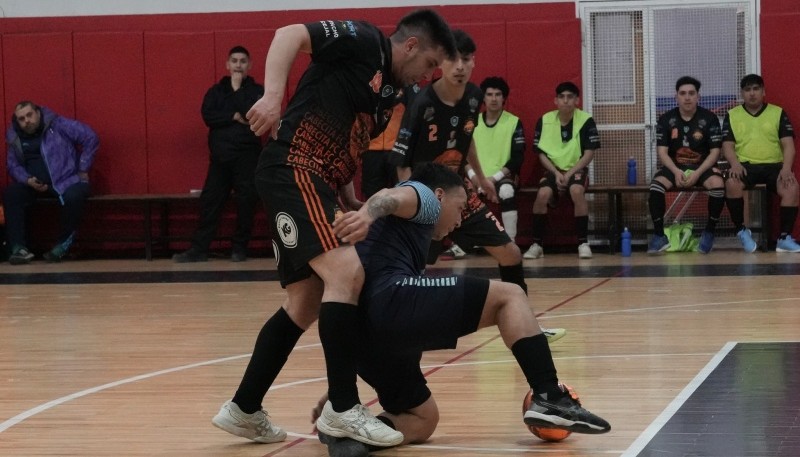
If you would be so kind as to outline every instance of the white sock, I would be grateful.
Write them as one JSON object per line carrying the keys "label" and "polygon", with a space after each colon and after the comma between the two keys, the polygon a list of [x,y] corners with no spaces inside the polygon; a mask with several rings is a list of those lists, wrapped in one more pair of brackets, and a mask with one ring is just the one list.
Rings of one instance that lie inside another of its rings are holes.
{"label": "white sock", "polygon": [[514,210],[515,211],[506,211],[501,213],[501,216],[504,227],[509,237],[511,238],[512,242],[514,241],[517,233],[518,211]]}

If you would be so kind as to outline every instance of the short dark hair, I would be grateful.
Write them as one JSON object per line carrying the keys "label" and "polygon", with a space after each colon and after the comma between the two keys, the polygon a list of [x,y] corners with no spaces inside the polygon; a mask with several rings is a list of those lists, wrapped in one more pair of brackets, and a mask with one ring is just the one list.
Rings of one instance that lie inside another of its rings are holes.
{"label": "short dark hair", "polygon": [[35,110],[39,110],[39,106],[37,105],[33,102],[29,100],[25,100],[18,102],[15,106],[14,111],[16,111],[22,108],[29,106],[33,109]]}
{"label": "short dark hair", "polygon": [[574,93],[578,98],[580,95],[580,91],[577,85],[570,81],[560,82],[556,87],[555,92],[556,96],[564,92],[569,92]]}
{"label": "short dark hair", "polygon": [[455,42],[457,52],[462,55],[467,55],[475,53],[477,48],[475,43],[471,36],[464,31],[465,30],[457,29],[452,32]]}
{"label": "short dark hair", "polygon": [[229,58],[232,54],[239,53],[245,54],[249,59],[250,56],[249,51],[244,47],[240,45],[237,45],[230,49],[229,53],[228,54]]}
{"label": "short dark hair", "polygon": [[676,93],[681,86],[689,84],[694,86],[696,91],[700,91],[701,84],[700,81],[693,77],[689,76],[683,76],[677,80],[675,87]]}
{"label": "short dark hair", "polygon": [[398,23],[396,28],[391,37],[393,42],[403,41],[412,36],[416,36],[422,38],[422,46],[441,46],[449,58],[454,58],[456,54],[456,48],[451,29],[445,20],[437,13],[430,9],[421,9],[412,12],[403,17]]}
{"label": "short dark hair", "polygon": [[510,89],[506,81],[502,77],[496,76],[491,76],[486,78],[481,82],[480,86],[481,90],[485,93],[487,89],[492,88],[500,90],[503,95],[504,99],[508,98],[509,92],[510,94]]}
{"label": "short dark hair", "polygon": [[759,75],[755,74],[748,74],[741,79],[740,88],[744,89],[749,86],[756,85],[764,88],[764,82],[763,78]]}
{"label": "short dark hair", "polygon": [[438,163],[431,162],[427,162],[415,168],[409,180],[420,182],[433,190],[439,188],[449,191],[451,189],[459,187],[463,187],[464,183],[463,178],[446,166]]}

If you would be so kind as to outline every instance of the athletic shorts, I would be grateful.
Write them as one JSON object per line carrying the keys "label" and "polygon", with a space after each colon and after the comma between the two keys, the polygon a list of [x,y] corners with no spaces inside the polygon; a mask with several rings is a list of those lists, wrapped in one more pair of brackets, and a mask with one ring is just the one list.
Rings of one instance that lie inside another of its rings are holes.
{"label": "athletic shorts", "polygon": [[487,246],[491,247],[504,245],[512,241],[502,225],[488,208],[485,207],[479,211],[462,220],[461,225],[452,232],[449,236],[453,241],[463,247],[470,248],[474,246]]}
{"label": "athletic shorts", "polygon": [[399,277],[397,283],[368,298],[362,297],[359,308],[362,313],[365,340],[361,346],[364,350],[359,359],[358,374],[377,391],[381,405],[389,412],[397,413],[419,406],[431,396],[419,365],[422,351],[455,348],[459,337],[476,332],[478,328],[488,292],[489,279],[454,275],[438,277]]}
{"label": "athletic shorts", "polygon": [[420,363],[423,352],[397,354],[379,351],[376,346],[366,344],[361,346],[367,351],[358,358],[358,375],[376,391],[380,404],[385,411],[395,414],[399,414],[419,406],[430,398],[431,392],[427,386],[427,382],[421,370]]}
{"label": "athletic shorts", "polygon": [[[697,181],[697,186],[702,186],[709,178],[713,176],[717,176],[722,177],[720,170],[715,167],[713,167],[703,172],[703,173]],[[667,167],[663,167],[654,175],[653,180],[657,177],[662,176],[668,179],[674,187],[676,184],[675,177],[671,170]],[[680,169],[684,171],[689,168],[679,166]]]}
{"label": "athletic shorts", "polygon": [[[588,187],[589,183],[588,168],[584,168],[581,172],[577,172],[571,176],[567,184],[567,189],[573,185],[581,185],[584,189]],[[556,179],[555,174],[548,171],[539,181],[539,187],[550,187],[553,191],[554,195],[558,195],[560,191],[556,183]]]}
{"label": "athletic shorts", "polygon": [[[482,209],[462,220],[461,225],[448,235],[449,239],[463,248],[469,249],[476,246],[487,247],[503,246],[512,241],[502,225],[488,208],[485,205]],[[443,245],[441,240],[432,240],[426,261],[427,264],[432,265],[436,263],[439,255],[442,251]]]}
{"label": "athletic shorts", "polygon": [[341,245],[340,241],[334,236],[331,224],[339,210],[336,192],[321,178],[311,173],[285,165],[260,165],[256,168],[255,181],[258,193],[266,208],[273,238],[273,247],[277,263],[280,282],[283,287],[310,277],[313,271],[309,265],[310,260]]}
{"label": "athletic shorts", "polygon": [[783,163],[753,164],[746,162],[742,164],[747,173],[742,179],[746,189],[750,189],[759,184],[765,184],[768,190],[773,193],[777,193],[777,183]]}

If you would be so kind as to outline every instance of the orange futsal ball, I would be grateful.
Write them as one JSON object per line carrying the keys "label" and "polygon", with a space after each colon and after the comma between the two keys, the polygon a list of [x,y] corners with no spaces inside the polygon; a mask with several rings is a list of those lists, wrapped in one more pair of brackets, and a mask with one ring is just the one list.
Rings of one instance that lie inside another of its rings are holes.
{"label": "orange futsal ball", "polygon": [[[572,432],[565,430],[554,428],[541,427],[541,426],[526,425],[530,432],[542,440],[550,442],[557,442],[566,439]],[[527,411],[531,404],[532,400],[533,391],[529,390],[524,397],[522,410],[523,414]],[[565,386],[571,394],[573,393],[572,389]]]}

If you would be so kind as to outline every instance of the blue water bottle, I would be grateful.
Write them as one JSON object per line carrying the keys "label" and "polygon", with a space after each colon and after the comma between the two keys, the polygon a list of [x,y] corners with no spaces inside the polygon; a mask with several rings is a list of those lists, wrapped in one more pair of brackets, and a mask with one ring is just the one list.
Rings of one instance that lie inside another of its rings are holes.
{"label": "blue water bottle", "polygon": [[637,184],[637,164],[635,158],[631,156],[628,161],[627,184],[632,186]]}
{"label": "blue water bottle", "polygon": [[632,236],[630,232],[626,226],[621,235],[621,253],[623,257],[630,257],[632,253]]}

